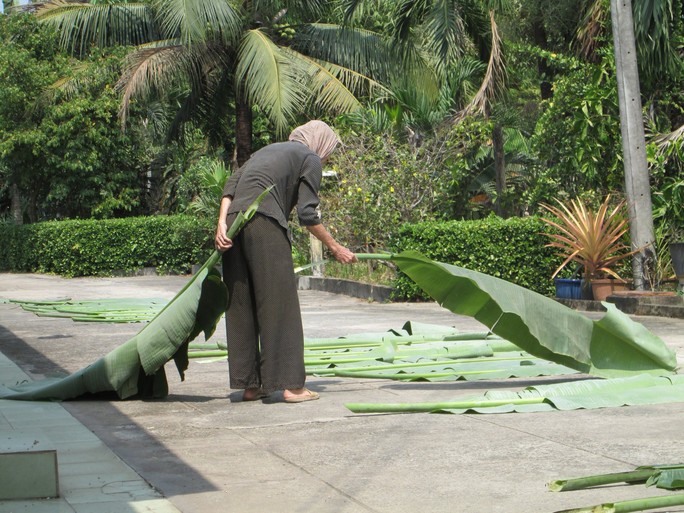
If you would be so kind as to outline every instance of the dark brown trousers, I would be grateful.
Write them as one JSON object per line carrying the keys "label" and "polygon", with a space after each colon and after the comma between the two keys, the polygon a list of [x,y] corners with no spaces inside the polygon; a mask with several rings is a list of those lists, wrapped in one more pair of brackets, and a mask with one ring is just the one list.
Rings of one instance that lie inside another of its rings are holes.
{"label": "dark brown trousers", "polygon": [[223,277],[228,289],[229,298],[226,320],[230,387],[236,389],[256,388],[261,387],[267,394],[277,390],[302,388],[306,379],[303,354],[303,330],[290,244],[286,231],[273,219],[257,213],[233,240],[234,246],[223,254]]}

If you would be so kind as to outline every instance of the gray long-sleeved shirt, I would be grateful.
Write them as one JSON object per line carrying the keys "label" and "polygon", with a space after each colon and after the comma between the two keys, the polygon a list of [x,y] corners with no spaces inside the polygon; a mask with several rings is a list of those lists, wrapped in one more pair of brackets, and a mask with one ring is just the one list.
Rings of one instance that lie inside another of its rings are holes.
{"label": "gray long-sleeved shirt", "polygon": [[321,217],[318,208],[320,202],[318,196],[322,174],[322,165],[319,156],[303,144],[295,141],[288,141],[269,145],[255,152],[246,163],[237,170],[227,181],[222,195],[233,198],[228,213],[244,212],[255,199],[269,186],[274,186],[270,194],[266,196],[258,208],[258,212],[274,219],[284,228],[288,230],[288,218],[296,205],[300,224],[304,226],[321,224]]}

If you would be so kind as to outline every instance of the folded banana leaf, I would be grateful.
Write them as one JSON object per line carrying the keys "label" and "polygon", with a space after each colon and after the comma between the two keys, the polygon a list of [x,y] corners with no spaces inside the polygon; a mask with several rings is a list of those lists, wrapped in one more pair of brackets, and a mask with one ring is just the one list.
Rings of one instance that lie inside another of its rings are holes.
{"label": "folded banana leaf", "polygon": [[[215,251],[195,275],[173,299],[135,336],[94,363],[64,378],[47,379],[13,386],[0,386],[0,399],[33,400],[63,400],[75,398],[89,393],[114,392],[122,399],[134,396],[159,398],[168,395],[168,387],[164,367],[167,362],[174,359],[182,380],[188,365],[188,344],[203,331],[208,339],[213,333],[220,318],[227,306],[227,291],[215,266],[219,262],[220,254]],[[238,216],[227,232],[228,238],[233,238],[250,218],[254,215],[260,202],[270,191],[270,187],[243,213]]]}

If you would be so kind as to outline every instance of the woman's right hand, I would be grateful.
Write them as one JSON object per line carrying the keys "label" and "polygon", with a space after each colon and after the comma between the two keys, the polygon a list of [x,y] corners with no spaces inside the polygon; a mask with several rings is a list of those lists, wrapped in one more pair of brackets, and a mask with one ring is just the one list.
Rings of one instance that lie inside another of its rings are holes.
{"label": "woman's right hand", "polygon": [[352,251],[345,247],[340,245],[336,245],[338,246],[333,250],[331,252],[336,261],[343,264],[347,264],[359,262],[356,256]]}
{"label": "woman's right hand", "polygon": [[231,239],[226,236],[227,228],[227,224],[223,222],[219,222],[217,227],[215,239],[215,248],[220,252],[224,252],[232,247],[233,243]]}

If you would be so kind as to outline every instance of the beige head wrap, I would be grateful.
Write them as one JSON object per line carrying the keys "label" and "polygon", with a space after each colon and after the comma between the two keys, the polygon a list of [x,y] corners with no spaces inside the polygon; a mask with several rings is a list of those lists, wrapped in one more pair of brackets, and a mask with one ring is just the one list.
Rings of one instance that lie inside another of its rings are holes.
{"label": "beige head wrap", "polygon": [[305,145],[314,152],[322,159],[328,157],[333,151],[340,141],[335,133],[325,122],[318,120],[312,120],[305,124],[298,127],[293,130],[289,137],[289,141],[297,141]]}

